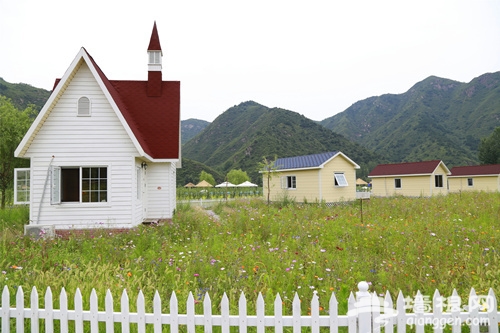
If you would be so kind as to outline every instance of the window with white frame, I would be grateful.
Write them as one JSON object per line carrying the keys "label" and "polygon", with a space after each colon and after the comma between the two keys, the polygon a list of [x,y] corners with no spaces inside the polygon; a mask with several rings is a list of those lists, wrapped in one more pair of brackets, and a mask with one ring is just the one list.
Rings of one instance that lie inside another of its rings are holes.
{"label": "window with white frame", "polygon": [[438,188],[443,188],[443,175],[435,175],[435,187]]}
{"label": "window with white frame", "polygon": [[396,189],[401,189],[402,187],[402,182],[401,178],[395,178],[394,180],[394,184]]}
{"label": "window with white frame", "polygon": [[161,64],[161,51],[149,51],[149,64]]}
{"label": "window with white frame", "polygon": [[468,178],[467,181],[469,187],[472,187],[473,185],[473,178]]}
{"label": "window with white frame", "polygon": [[334,180],[335,186],[344,187],[348,186],[348,183],[344,174],[345,173],[334,173]]}
{"label": "window with white frame", "polygon": [[108,186],[107,167],[53,167],[51,171],[51,204],[57,204],[70,202],[75,203],[95,203],[108,201]]}
{"label": "window with white frame", "polygon": [[78,103],[78,110],[77,112],[78,116],[90,116],[91,112],[90,111],[90,100],[89,98],[84,96],[84,97],[79,98]]}
{"label": "window with white frame", "polygon": [[286,189],[296,189],[296,176],[285,176],[281,177],[281,188]]}
{"label": "window with white frame", "polygon": [[14,170],[14,204],[30,204],[30,168],[19,168]]}

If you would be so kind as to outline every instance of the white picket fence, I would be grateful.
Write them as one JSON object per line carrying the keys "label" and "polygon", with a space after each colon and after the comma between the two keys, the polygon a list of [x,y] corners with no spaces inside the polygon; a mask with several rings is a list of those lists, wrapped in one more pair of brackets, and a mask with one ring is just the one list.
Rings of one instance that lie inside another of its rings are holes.
{"label": "white picket fence", "polygon": [[54,309],[51,289],[47,288],[44,298],[46,308],[40,309],[38,291],[33,287],[30,297],[31,308],[25,308],[23,288],[19,287],[16,294],[16,305],[11,307],[9,290],[6,285],[3,290],[0,312],[1,324],[1,332],[9,332],[13,326],[18,333],[29,331],[25,325],[29,321],[30,332],[39,332],[42,324],[45,332],[50,333],[54,332],[54,322],[59,321],[60,332],[67,332],[70,327],[76,332],[98,332],[102,331],[115,332],[115,323],[119,323],[121,332],[129,332],[133,323],[137,327],[133,329],[139,332],[153,331],[161,333],[166,324],[172,333],[181,331],[193,332],[197,331],[212,332],[214,328],[223,333],[229,333],[231,327],[243,333],[249,329],[253,332],[263,333],[268,328],[274,328],[275,332],[291,331],[300,332],[306,327],[313,333],[317,333],[321,330],[336,333],[340,327],[347,327],[348,333],[369,333],[392,332],[405,333],[409,324],[414,326],[416,333],[424,333],[424,325],[432,325],[435,333],[442,333],[444,326],[451,327],[452,333],[460,333],[462,325],[468,325],[471,333],[485,332],[498,333],[498,322],[499,314],[495,295],[491,289],[488,295],[478,296],[472,288],[467,305],[463,305],[456,291],[449,297],[445,299],[436,291],[431,300],[419,293],[413,298],[403,297],[401,291],[397,297],[395,309],[388,291],[383,298],[369,292],[367,282],[358,283],[359,291],[349,296],[347,315],[338,315],[338,303],[334,293],[329,297],[327,315],[320,315],[320,304],[318,294],[314,293],[310,306],[311,314],[306,316],[301,315],[301,302],[297,294],[292,301],[292,315],[283,315],[283,303],[279,294],[274,298],[274,315],[266,315],[264,300],[262,294],[258,295],[255,315],[248,315],[246,297],[242,293],[239,299],[237,315],[231,315],[228,297],[224,293],[220,306],[220,314],[212,314],[212,301],[206,293],[203,302],[203,314],[195,314],[195,300],[191,292],[187,300],[186,314],[179,314],[177,296],[172,292],[169,305],[169,313],[162,313],[162,302],[157,291],[153,298],[153,313],[146,313],[144,294],[139,292],[136,302],[137,312],[129,312],[129,299],[125,289],[121,295],[119,312],[114,311],[113,298],[109,290],[105,297],[104,311],[98,309],[98,298],[94,289],[90,294],[90,309],[83,310],[81,290],[76,290],[74,301],[74,309],[68,309],[68,300],[66,292],[62,289],[59,298],[59,309]]}

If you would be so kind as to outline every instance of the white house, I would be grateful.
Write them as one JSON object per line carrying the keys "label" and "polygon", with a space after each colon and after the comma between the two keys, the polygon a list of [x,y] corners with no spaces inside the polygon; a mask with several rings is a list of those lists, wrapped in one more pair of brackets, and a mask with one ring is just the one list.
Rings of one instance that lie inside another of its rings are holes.
{"label": "white house", "polygon": [[[30,159],[30,169],[16,169],[15,184],[15,199],[17,203],[28,203],[30,207],[30,225],[54,225],[56,229],[82,229],[98,227],[111,228],[129,228],[151,219],[171,219],[176,203],[176,168],[180,167],[181,155],[180,142],[180,81],[162,81],[162,52],[155,22],[147,51],[148,80],[141,81],[109,80],[86,50],[81,48],[62,78],[57,80],[51,95],[16,150],[14,156]],[[123,58],[127,54],[118,54]]]}

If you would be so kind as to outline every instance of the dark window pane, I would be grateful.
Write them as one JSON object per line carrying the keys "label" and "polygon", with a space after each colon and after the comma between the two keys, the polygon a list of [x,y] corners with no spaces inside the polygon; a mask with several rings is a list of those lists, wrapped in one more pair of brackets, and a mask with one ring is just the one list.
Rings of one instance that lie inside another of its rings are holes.
{"label": "dark window pane", "polygon": [[77,202],[81,199],[79,197],[80,189],[80,183],[79,179],[80,175],[80,170],[77,168],[61,168],[61,202]]}
{"label": "dark window pane", "polygon": [[82,178],[89,178],[90,176],[90,169],[88,168],[82,168]]}

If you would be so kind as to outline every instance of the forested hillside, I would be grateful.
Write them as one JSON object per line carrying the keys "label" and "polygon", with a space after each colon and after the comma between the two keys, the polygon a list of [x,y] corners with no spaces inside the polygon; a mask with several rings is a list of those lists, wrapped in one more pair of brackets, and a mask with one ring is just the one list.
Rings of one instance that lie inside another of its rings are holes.
{"label": "forested hillside", "polygon": [[489,135],[500,123],[500,72],[484,74],[468,83],[459,82],[432,76],[416,84],[405,93],[396,95],[390,94],[365,99],[354,104],[343,112],[321,121],[322,125],[376,152],[383,152],[393,162],[441,159],[449,166],[478,164],[478,148],[480,139]]}
{"label": "forested hillside", "polygon": [[282,157],[293,156],[340,150],[363,167],[359,175],[366,175],[372,167],[384,160],[381,156],[373,153],[359,145],[348,140],[342,136],[331,131],[298,113],[278,108],[269,108],[252,101],[248,101],[230,108],[218,117],[201,133],[183,146],[183,156],[203,163],[225,173],[232,169],[241,169],[247,172],[254,182],[261,182],[261,177],[258,173],[257,164],[264,157]]}
{"label": "forested hillside", "polygon": [[28,84],[21,83],[17,84],[8,83],[4,79],[0,77],[0,94],[10,99],[15,107],[18,109],[23,110],[29,105],[32,104],[36,106],[36,110],[40,110],[43,106],[50,95],[51,92],[44,89],[34,87]]}

